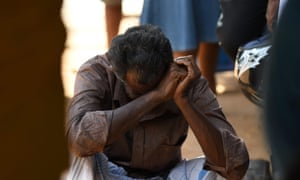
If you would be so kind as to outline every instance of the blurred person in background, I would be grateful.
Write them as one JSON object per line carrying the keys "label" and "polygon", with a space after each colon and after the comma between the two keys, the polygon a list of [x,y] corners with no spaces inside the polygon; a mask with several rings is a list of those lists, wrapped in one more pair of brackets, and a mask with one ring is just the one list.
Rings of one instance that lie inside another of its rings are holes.
{"label": "blurred person in background", "polygon": [[64,133],[64,116],[65,108],[64,95],[61,76],[61,56],[65,47],[66,31],[61,19],[61,12],[62,0],[57,0],[35,1],[37,0],[21,1],[10,0],[2,2],[0,14],[0,18],[3,23],[0,29],[0,49],[1,53],[0,70],[0,90],[1,108],[0,112],[1,122],[0,129],[1,153],[0,180],[7,180],[24,179],[33,180],[53,180],[60,179],[61,175],[68,165],[68,153]]}
{"label": "blurred person in background", "polygon": [[265,32],[272,32],[276,24],[279,4],[279,0],[220,0],[221,10],[220,18],[219,19],[217,29],[218,40],[221,46],[225,51],[228,56],[235,62],[238,48],[243,45],[262,36]]}
{"label": "blurred person in background", "polygon": [[115,36],[118,34],[120,26],[120,23],[122,19],[123,14],[122,13],[122,0],[101,0],[104,2],[105,6],[105,15],[107,42],[108,47],[109,47],[112,40],[114,36]]}
{"label": "blurred person in background", "polygon": [[274,164],[275,170],[273,175],[275,180],[282,180],[299,179],[300,159],[300,136],[299,132],[300,122],[299,114],[300,108],[300,83],[298,74],[300,65],[299,43],[300,39],[299,33],[300,31],[300,25],[297,20],[300,18],[300,1],[296,0],[288,0],[278,23],[278,26],[275,31],[269,65],[266,69],[264,83],[265,81],[265,93],[264,124],[272,153],[272,158]]}
{"label": "blurred person in background", "polygon": [[174,58],[181,56],[192,55],[197,58],[197,63],[203,76],[208,80],[209,86],[214,93],[216,93],[216,86],[215,73],[217,65],[219,53],[219,47],[216,34],[217,21],[220,13],[219,0],[162,0],[158,1],[154,0],[144,0],[143,8],[140,20],[141,24],[153,24],[159,26],[170,40],[173,50]]}

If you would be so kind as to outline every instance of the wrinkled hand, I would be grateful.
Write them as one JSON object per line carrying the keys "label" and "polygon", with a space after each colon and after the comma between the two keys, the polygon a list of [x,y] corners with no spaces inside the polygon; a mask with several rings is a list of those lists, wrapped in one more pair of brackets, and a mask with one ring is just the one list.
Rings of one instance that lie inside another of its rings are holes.
{"label": "wrinkled hand", "polygon": [[175,63],[182,67],[183,67],[187,70],[187,74],[179,83],[174,94],[174,101],[179,100],[187,97],[186,91],[187,87],[191,84],[192,81],[200,77],[201,74],[199,69],[195,62],[194,56],[190,55],[189,56],[185,56],[179,57],[175,59]]}
{"label": "wrinkled hand", "polygon": [[175,90],[176,90],[178,85],[187,75],[187,71],[185,68],[181,67],[176,63],[172,63],[169,70],[156,89],[164,102],[170,99],[174,96]]}

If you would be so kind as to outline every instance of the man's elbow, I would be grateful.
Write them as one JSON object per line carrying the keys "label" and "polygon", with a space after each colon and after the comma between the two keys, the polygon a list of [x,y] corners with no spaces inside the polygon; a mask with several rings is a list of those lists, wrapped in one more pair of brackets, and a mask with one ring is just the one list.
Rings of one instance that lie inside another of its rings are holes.
{"label": "man's elbow", "polygon": [[77,141],[69,141],[69,148],[71,152],[75,155],[79,157],[85,157],[93,155],[99,152],[103,152],[104,146],[100,145],[94,145],[90,143],[80,143]]}
{"label": "man's elbow", "polygon": [[81,134],[83,133],[72,134],[74,133],[67,133],[67,135],[69,150],[75,155],[79,157],[85,157],[90,156],[99,152],[102,152],[104,148],[105,144],[105,143],[104,139],[98,138],[100,139],[94,140],[90,137],[92,136]]}
{"label": "man's elbow", "polygon": [[226,145],[225,149],[226,165],[226,171],[224,175],[227,179],[238,180],[242,179],[246,173],[247,170],[249,165],[249,155],[245,142],[240,138],[233,134],[228,131],[224,131],[223,138],[224,138],[224,143],[226,139],[227,140],[225,144]]}
{"label": "man's elbow", "polygon": [[248,169],[249,163],[249,158],[248,158],[246,159],[245,159],[244,163],[243,163],[238,166],[237,166],[229,172],[228,173],[227,177],[226,178],[226,179],[231,180],[239,180],[243,179],[243,178],[245,175]]}
{"label": "man's elbow", "polygon": [[[105,146],[106,146],[108,134],[108,129],[105,121],[99,121],[98,124],[94,122],[97,120],[86,118],[90,116],[86,115],[80,119],[76,121],[71,121],[69,122],[74,122],[67,125],[68,129],[66,134],[70,151],[76,155],[82,157],[90,156],[99,152],[103,152]],[[98,125],[102,122],[102,126]]]}

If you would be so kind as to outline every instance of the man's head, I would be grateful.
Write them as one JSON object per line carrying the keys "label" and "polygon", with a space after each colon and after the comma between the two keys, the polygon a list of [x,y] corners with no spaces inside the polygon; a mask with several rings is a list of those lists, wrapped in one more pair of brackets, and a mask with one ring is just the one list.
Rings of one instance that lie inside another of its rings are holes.
{"label": "man's head", "polygon": [[129,91],[132,91],[132,96],[141,95],[154,88],[160,81],[168,69],[173,61],[172,51],[171,46],[169,41],[162,32],[157,26],[149,25],[143,25],[130,28],[123,34],[115,37],[112,41],[111,46],[107,54],[108,58],[112,64],[113,69],[118,77],[125,82],[129,88]]}

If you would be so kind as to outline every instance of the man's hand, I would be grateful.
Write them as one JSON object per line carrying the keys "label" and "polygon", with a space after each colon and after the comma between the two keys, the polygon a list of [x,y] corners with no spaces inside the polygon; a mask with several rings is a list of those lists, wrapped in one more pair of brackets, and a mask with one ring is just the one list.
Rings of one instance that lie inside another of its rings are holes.
{"label": "man's hand", "polygon": [[200,71],[196,64],[194,57],[191,55],[187,56],[185,56],[179,57],[175,59],[175,63],[180,66],[185,68],[187,70],[187,74],[179,83],[174,94],[174,99],[176,103],[176,100],[179,100],[187,97],[186,90],[190,83],[201,75]]}
{"label": "man's hand", "polygon": [[172,63],[169,70],[161,81],[156,90],[161,97],[162,101],[166,101],[170,99],[174,96],[174,93],[177,88],[178,84],[187,76],[187,72],[186,68],[180,66],[176,63]]}
{"label": "man's hand", "polygon": [[187,70],[187,74],[179,83],[174,94],[174,98],[175,102],[178,100],[180,100],[187,97],[186,90],[190,83],[197,78],[200,77],[201,73],[200,73],[199,69],[196,64],[195,61],[194,57],[191,55],[187,56],[185,56],[176,58],[175,61],[176,64]]}
{"label": "man's hand", "polygon": [[274,29],[274,27],[276,23],[278,14],[279,4],[279,0],[268,0],[267,12],[266,13],[267,25],[270,32],[272,32]]}

